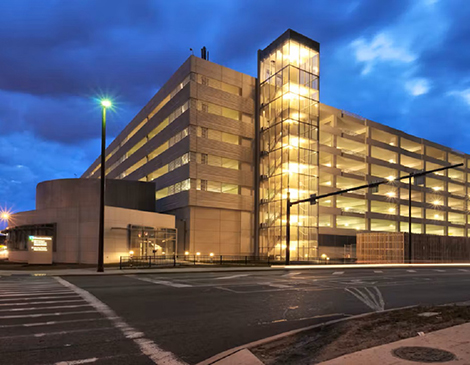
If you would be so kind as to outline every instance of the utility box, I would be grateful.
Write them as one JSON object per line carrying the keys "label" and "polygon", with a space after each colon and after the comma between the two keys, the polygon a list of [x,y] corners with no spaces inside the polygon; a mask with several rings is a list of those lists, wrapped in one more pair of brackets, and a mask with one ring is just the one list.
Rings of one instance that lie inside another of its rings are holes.
{"label": "utility box", "polygon": [[52,264],[53,258],[53,237],[49,236],[29,236],[28,245],[28,264]]}

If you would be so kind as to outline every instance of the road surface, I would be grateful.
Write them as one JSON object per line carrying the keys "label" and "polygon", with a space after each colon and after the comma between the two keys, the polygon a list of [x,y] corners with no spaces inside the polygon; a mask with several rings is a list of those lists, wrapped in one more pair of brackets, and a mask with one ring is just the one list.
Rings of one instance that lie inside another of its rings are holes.
{"label": "road surface", "polygon": [[0,277],[0,364],[119,364],[195,364],[218,353],[243,344],[290,330],[330,320],[368,312],[419,304],[442,304],[470,300],[470,268],[437,267],[433,268],[388,268],[258,271],[205,273],[156,274],[136,275],[130,270],[129,275],[49,277],[20,276]]}

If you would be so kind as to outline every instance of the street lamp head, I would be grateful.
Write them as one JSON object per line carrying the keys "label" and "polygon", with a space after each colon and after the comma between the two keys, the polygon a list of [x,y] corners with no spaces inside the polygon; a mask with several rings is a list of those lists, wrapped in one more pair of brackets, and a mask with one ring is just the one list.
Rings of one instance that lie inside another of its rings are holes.
{"label": "street lamp head", "polygon": [[1,219],[6,221],[9,220],[10,216],[11,215],[7,212],[2,212],[1,215]]}
{"label": "street lamp head", "polygon": [[112,106],[112,104],[110,100],[108,99],[104,99],[102,100],[101,100],[100,104],[101,102],[101,104],[104,108],[108,108]]}

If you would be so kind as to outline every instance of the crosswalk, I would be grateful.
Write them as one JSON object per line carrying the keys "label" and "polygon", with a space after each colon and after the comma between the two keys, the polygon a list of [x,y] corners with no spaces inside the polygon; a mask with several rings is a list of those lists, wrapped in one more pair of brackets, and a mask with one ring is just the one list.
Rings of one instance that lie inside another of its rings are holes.
{"label": "crosswalk", "polygon": [[53,364],[120,363],[145,364],[149,363],[179,365],[184,364],[172,354],[161,349],[141,332],[126,323],[104,303],[88,292],[75,286],[62,278],[44,277],[28,277],[13,276],[9,277],[0,277],[0,363],[14,365],[27,363],[45,365]]}

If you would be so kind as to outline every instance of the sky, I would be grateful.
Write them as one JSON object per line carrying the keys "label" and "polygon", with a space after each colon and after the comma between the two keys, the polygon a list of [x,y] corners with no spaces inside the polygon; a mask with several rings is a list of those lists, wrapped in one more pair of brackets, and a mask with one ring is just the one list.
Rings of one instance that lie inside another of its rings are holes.
{"label": "sky", "polygon": [[11,0],[0,3],[0,206],[14,212],[35,209],[35,185],[44,180],[79,177],[100,154],[101,116],[95,97],[106,95],[112,97],[118,107],[107,117],[108,145],[191,53],[190,47],[200,56],[200,48],[206,46],[210,53],[210,60],[256,77],[256,54],[290,27],[321,44],[321,102],[470,154],[470,132],[467,126],[470,116],[470,0],[399,0],[389,1],[367,0],[293,0],[289,1],[217,0],[179,1],[137,0]]}

